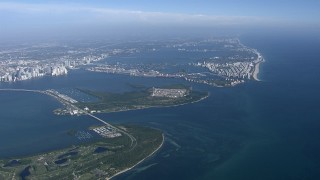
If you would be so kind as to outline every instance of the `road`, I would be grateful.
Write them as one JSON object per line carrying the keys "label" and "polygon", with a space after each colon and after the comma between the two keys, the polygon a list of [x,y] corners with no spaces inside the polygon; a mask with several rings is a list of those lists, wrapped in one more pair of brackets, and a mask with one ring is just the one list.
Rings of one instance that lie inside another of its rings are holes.
{"label": "road", "polygon": [[0,91],[11,91],[26,92],[30,92],[41,93],[45,93],[45,91],[37,90],[23,89],[0,89]]}
{"label": "road", "polygon": [[[136,141],[135,137],[134,137],[130,134],[125,131],[114,126],[108,123],[101,119],[86,111],[82,110],[81,110],[83,113],[89,116],[90,116],[95,119],[112,128],[117,130],[118,131],[126,135],[130,138],[131,142],[131,146],[130,144],[131,149],[129,150],[132,150],[137,145],[137,141]],[[78,109],[80,110],[79,107]]]}

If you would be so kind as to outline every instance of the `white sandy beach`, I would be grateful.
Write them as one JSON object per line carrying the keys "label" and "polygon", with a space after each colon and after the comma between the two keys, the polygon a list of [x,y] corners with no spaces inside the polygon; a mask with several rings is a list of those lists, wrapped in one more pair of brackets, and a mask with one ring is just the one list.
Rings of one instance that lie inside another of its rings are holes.
{"label": "white sandy beach", "polygon": [[260,63],[264,62],[262,61],[258,62],[255,66],[254,73],[253,71],[253,76],[254,80],[259,81],[261,81],[258,77],[260,65]]}

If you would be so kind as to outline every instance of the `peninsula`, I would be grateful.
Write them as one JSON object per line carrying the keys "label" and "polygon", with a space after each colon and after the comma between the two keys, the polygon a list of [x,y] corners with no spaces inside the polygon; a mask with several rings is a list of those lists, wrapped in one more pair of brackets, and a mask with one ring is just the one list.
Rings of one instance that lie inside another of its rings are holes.
{"label": "peninsula", "polygon": [[[45,76],[58,76],[71,74],[78,69],[95,72],[100,72],[110,74],[118,74],[132,76],[154,78],[177,78],[196,83],[206,84],[211,86],[222,87],[234,86],[250,80],[258,80],[257,77],[260,63],[264,61],[262,56],[258,50],[247,46],[243,45],[238,38],[232,38],[223,37],[219,38],[195,39],[156,41],[149,42],[147,41],[126,43],[128,42],[105,44],[90,44],[80,45],[74,42],[67,45],[63,44],[35,44],[31,46],[16,47],[14,46],[0,51],[0,82],[12,82],[28,80]],[[40,53],[44,51],[48,53]]]}
{"label": "peninsula", "polygon": [[161,131],[145,127],[123,125],[125,126],[118,126],[118,128],[133,136],[136,142],[134,142],[127,136],[120,132],[115,136],[103,136],[105,135],[114,133],[112,129],[104,126],[96,127],[90,129],[91,133],[97,132],[102,136],[97,141],[87,144],[70,146],[72,147],[54,151],[42,153],[27,157],[20,157],[9,159],[4,159],[0,160],[0,179],[53,179],[108,179],[127,171],[141,162],[146,158],[154,154],[163,145],[164,137]]}

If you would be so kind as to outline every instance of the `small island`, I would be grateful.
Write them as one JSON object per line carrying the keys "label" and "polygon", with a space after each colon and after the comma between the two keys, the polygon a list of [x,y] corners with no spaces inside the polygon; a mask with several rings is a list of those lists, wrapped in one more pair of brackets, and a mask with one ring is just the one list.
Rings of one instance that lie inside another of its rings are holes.
{"label": "small island", "polygon": [[[130,169],[138,164],[148,157],[154,154],[162,145],[164,141],[164,137],[161,131],[154,129],[145,127],[129,125],[119,126],[118,127],[123,132],[115,131],[104,126],[98,127],[91,127],[90,130],[93,133],[97,133],[102,137],[96,141],[91,143],[80,145],[75,145],[65,149],[53,151],[27,157],[16,158],[12,159],[0,160],[0,179],[50,179],[54,180],[59,179],[109,179],[117,175]],[[124,133],[130,133],[130,137]]]}
{"label": "small island", "polygon": [[85,112],[93,114],[96,113],[105,113],[125,111],[133,110],[150,108],[155,107],[168,107],[182,105],[197,102],[202,100],[208,97],[210,93],[206,92],[195,91],[190,87],[182,85],[170,85],[172,86],[146,88],[142,90],[129,92],[120,93],[116,93],[95,91],[84,89],[77,89],[80,91],[88,95],[96,97],[99,101],[91,102],[81,102],[75,101],[70,102],[73,106],[79,109],[75,109],[67,105],[65,109],[58,109],[54,111],[55,114],[60,115],[64,115],[69,114],[74,115],[85,114]]}

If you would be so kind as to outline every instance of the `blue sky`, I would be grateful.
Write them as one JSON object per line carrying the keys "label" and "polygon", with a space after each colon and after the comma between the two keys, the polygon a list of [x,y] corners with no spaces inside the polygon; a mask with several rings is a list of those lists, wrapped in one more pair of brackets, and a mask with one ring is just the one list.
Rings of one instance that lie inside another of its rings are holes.
{"label": "blue sky", "polygon": [[89,27],[93,29],[101,29],[113,26],[138,26],[142,25],[151,26],[176,26],[199,27],[213,27],[265,26],[279,27],[292,26],[297,27],[301,26],[315,28],[320,28],[320,0],[225,0],[89,0],[55,0],[57,1],[49,0],[45,1],[41,0],[20,0],[0,1],[0,34],[19,33],[22,29],[26,32],[31,32],[42,31],[51,29],[58,30]]}
{"label": "blue sky", "polygon": [[320,14],[320,0],[89,0],[91,1],[85,0],[55,0],[57,1],[49,0],[44,1],[42,0],[22,0],[18,1],[12,0],[10,1],[0,1],[0,2],[28,4],[54,4],[64,6],[71,6],[75,4],[96,8],[104,8],[115,9],[130,10],[150,12],[184,13],[189,14],[200,14],[224,16],[245,16],[266,17],[286,19],[292,19],[319,20]]}

